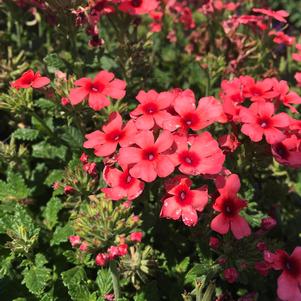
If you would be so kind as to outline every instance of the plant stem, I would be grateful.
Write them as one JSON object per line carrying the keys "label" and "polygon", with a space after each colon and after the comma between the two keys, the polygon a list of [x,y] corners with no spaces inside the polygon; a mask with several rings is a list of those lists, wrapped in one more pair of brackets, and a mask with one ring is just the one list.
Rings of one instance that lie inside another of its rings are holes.
{"label": "plant stem", "polygon": [[115,297],[115,300],[118,301],[118,300],[120,296],[120,291],[119,278],[119,274],[117,269],[117,265],[115,261],[114,260],[110,262],[110,271],[112,279],[113,284],[113,288]]}

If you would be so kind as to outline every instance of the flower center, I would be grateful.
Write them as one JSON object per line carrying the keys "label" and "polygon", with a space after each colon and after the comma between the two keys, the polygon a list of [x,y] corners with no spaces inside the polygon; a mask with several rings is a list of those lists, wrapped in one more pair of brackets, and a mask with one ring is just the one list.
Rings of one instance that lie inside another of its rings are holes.
{"label": "flower center", "polygon": [[147,103],[149,104],[145,104],[143,107],[143,110],[145,114],[151,115],[157,112],[158,112],[158,106],[154,103]]}
{"label": "flower center", "polygon": [[106,85],[104,85],[100,82],[94,82],[93,84],[92,82],[91,89],[90,87],[91,92],[97,93],[101,93],[104,90],[105,86]]}
{"label": "flower center", "polygon": [[183,120],[184,126],[185,126],[189,127],[194,125],[199,122],[199,118],[198,115],[192,112],[191,113],[187,113],[184,117],[183,115]]}
{"label": "flower center", "polygon": [[142,2],[142,0],[131,0],[131,4],[133,7],[137,7],[141,6]]}
{"label": "flower center", "polygon": [[259,124],[261,128],[265,129],[270,127],[270,123],[269,119],[264,118],[259,120]]}
{"label": "flower center", "polygon": [[186,196],[186,192],[185,191],[181,191],[180,194],[180,198],[183,202],[185,200]]}
{"label": "flower center", "polygon": [[289,153],[285,146],[281,143],[278,143],[275,147],[275,151],[281,158],[286,159],[289,157]]}
{"label": "flower center", "polygon": [[130,183],[132,179],[132,178],[129,174],[126,179],[126,183]]}
{"label": "flower center", "polygon": [[144,150],[143,155],[143,159],[149,161],[153,161],[155,160],[157,156],[157,152],[155,148],[151,147],[153,148],[151,148]]}
{"label": "flower center", "polygon": [[197,167],[200,162],[200,157],[196,153],[188,151],[183,151],[183,152],[179,154],[179,159],[181,163],[187,166],[187,165],[193,167]]}
{"label": "flower center", "polygon": [[294,277],[298,277],[300,275],[301,271],[300,266],[296,259],[291,257],[289,257],[285,259],[284,266],[284,270],[292,276]]}
{"label": "flower center", "polygon": [[233,199],[231,199],[224,201],[224,202],[222,210],[223,208],[222,212],[228,217],[231,217],[235,215],[236,213],[236,209],[234,204],[232,200]]}
{"label": "flower center", "polygon": [[112,131],[111,132],[106,134],[106,140],[110,142],[118,142],[121,138],[122,140],[123,132],[118,129]]}

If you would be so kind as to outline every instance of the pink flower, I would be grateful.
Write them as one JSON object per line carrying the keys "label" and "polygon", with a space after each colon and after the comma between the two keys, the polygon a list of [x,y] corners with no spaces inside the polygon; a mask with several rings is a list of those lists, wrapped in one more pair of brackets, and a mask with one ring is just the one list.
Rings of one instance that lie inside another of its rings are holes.
{"label": "pink flower", "polygon": [[133,143],[133,138],[136,134],[137,130],[133,122],[134,121],[129,121],[123,128],[122,123],[122,118],[118,112],[115,112],[110,115],[108,123],[102,127],[102,131],[97,130],[93,132],[86,135],[85,136],[87,140],[83,146],[86,148],[93,148],[95,155],[100,157],[104,156],[108,156],[115,152],[118,145],[123,146],[127,146]]}
{"label": "pink flower", "polygon": [[210,174],[216,174],[220,172],[224,163],[225,157],[218,145],[217,141],[213,139],[213,138],[209,132],[204,132],[196,136],[192,136],[188,138],[183,136],[176,136],[175,140],[177,147],[175,154],[170,155],[175,165],[180,165],[179,170],[183,173],[187,175]]}
{"label": "pink flower", "polygon": [[231,134],[227,134],[222,136],[218,138],[218,141],[221,149],[227,152],[234,152],[240,144],[240,143],[237,138],[232,132]]}
{"label": "pink flower", "polygon": [[291,135],[291,136],[286,138],[280,142],[273,145],[272,144],[271,150],[272,148],[272,153],[277,162],[281,164],[289,166],[295,168],[300,168],[301,166],[301,139],[299,138],[295,135]]}
{"label": "pink flower", "polygon": [[275,110],[273,103],[254,103],[248,108],[242,107],[240,111],[240,117],[242,122],[244,123],[241,129],[242,133],[248,136],[252,141],[257,142],[261,141],[264,134],[266,139],[267,143],[272,144],[278,143],[285,139],[286,136],[279,130],[289,126],[290,122],[289,116],[285,113],[280,113],[274,116]]}
{"label": "pink flower", "polygon": [[64,106],[68,105],[70,102],[68,98],[66,97],[62,97],[61,100],[61,105]]}
{"label": "pink flower", "polygon": [[133,242],[141,242],[143,235],[143,233],[141,232],[132,232],[130,235],[130,240]]}
{"label": "pink flower", "polygon": [[89,246],[88,242],[84,241],[85,242],[82,242],[81,246],[80,244],[79,250],[83,251],[83,252],[87,251]]}
{"label": "pink flower", "polygon": [[119,245],[118,248],[118,256],[125,256],[128,252],[128,245],[124,243],[123,243]]}
{"label": "pink flower", "polygon": [[192,183],[188,178],[184,177],[179,179],[178,184],[172,187],[167,191],[168,195],[164,200],[160,215],[162,217],[177,220],[181,217],[185,225],[190,226],[195,226],[197,222],[198,218],[197,211],[201,213],[208,202],[208,191],[206,185],[200,188],[195,190],[191,190],[190,187]]}
{"label": "pink flower", "polygon": [[96,163],[94,162],[89,162],[83,165],[83,170],[89,174],[89,175],[94,176],[97,174]]}
{"label": "pink flower", "polygon": [[80,161],[84,164],[88,163],[88,160],[89,158],[87,154],[83,152],[80,158]]}
{"label": "pink flower", "polygon": [[11,84],[12,87],[17,89],[24,88],[30,88],[28,87],[37,88],[41,88],[49,84],[50,83],[50,79],[46,77],[42,77],[40,73],[40,72],[33,73],[35,72],[31,69],[22,74],[22,76],[13,82]]}
{"label": "pink flower", "polygon": [[122,11],[128,13],[132,15],[138,15],[147,14],[154,10],[158,7],[159,3],[157,0],[122,0],[121,3],[118,8]]}
{"label": "pink flower", "polygon": [[95,261],[96,265],[101,266],[102,266],[102,267],[106,265],[106,264],[109,259],[109,255],[105,253],[100,253],[96,255]]}
{"label": "pink flower", "polygon": [[76,105],[80,103],[85,99],[88,98],[88,104],[93,110],[98,111],[105,107],[110,105],[110,101],[108,97],[115,99],[122,99],[125,95],[125,90],[126,84],[124,80],[114,79],[114,74],[110,72],[106,71],[100,71],[93,80],[89,78],[83,78],[79,79],[74,83],[76,88],[71,89],[69,97],[72,105]]}
{"label": "pink flower", "polygon": [[236,174],[232,174],[225,178],[221,176],[217,177],[216,184],[218,191],[220,195],[215,201],[213,207],[216,211],[221,212],[212,220],[211,225],[211,229],[223,235],[227,233],[230,229],[237,240],[247,236],[251,235],[251,230],[247,222],[239,213],[243,208],[247,206],[246,202],[238,198],[237,194],[240,188],[240,182],[239,178]]}
{"label": "pink flower", "polygon": [[172,93],[166,92],[158,93],[154,90],[147,91],[149,92],[141,91],[139,92],[136,98],[140,103],[135,110],[130,113],[130,116],[135,119],[135,124],[138,129],[145,130],[149,130],[153,128],[156,123],[161,128],[164,121],[171,116],[166,110],[170,105],[173,99]]}
{"label": "pink flower", "polygon": [[301,72],[296,72],[296,73],[294,77],[296,81],[298,86],[301,87]]}
{"label": "pink flower", "polygon": [[270,31],[269,34],[271,36],[275,36],[273,40],[275,43],[279,44],[283,44],[287,46],[293,45],[295,41],[295,37],[289,36],[284,33],[285,32],[280,31],[276,32],[277,31]]}
{"label": "pink flower", "polygon": [[129,168],[129,173],[132,177],[141,179],[147,182],[151,182],[155,180],[157,176],[165,178],[173,172],[175,167],[172,161],[165,152],[173,145],[173,138],[170,132],[166,131],[161,132],[155,143],[153,133],[150,131],[141,131],[135,138],[135,143],[138,147],[124,147],[120,149],[118,159],[119,165],[126,165],[133,164],[133,166]]}
{"label": "pink flower", "polygon": [[290,256],[286,252],[282,250],[278,250],[275,254],[271,254],[269,261],[272,267],[276,270],[282,270],[282,273],[278,279],[278,287],[277,292],[278,296],[281,300],[290,301],[301,301],[301,293],[300,289],[301,285],[301,247],[296,247]]}
{"label": "pink flower", "polygon": [[235,283],[239,276],[239,274],[237,270],[235,269],[237,268],[232,267],[230,268],[228,268],[224,270],[224,277],[227,282],[233,284],[231,283]]}
{"label": "pink flower", "polygon": [[75,236],[71,235],[73,236],[69,236],[69,241],[72,246],[73,247],[77,246],[81,244],[81,241],[80,236],[76,235]]}
{"label": "pink flower", "polygon": [[171,131],[175,130],[179,128],[183,131],[190,129],[197,131],[206,127],[219,120],[223,112],[223,109],[221,104],[218,100],[213,97],[204,97],[199,100],[197,108],[196,106],[194,97],[182,93],[174,100],[174,111],[180,116],[171,116],[163,123],[163,127]]}
{"label": "pink flower", "polygon": [[257,8],[253,8],[252,10],[257,13],[260,13],[275,19],[278,21],[283,23],[287,23],[287,20],[284,18],[286,18],[290,15],[289,14],[287,11],[283,10],[273,11],[273,10]]}
{"label": "pink flower", "polygon": [[144,186],[143,182],[131,176],[127,167],[120,171],[119,169],[110,167],[111,166],[105,166],[103,173],[103,179],[105,180],[106,184],[110,186],[109,188],[103,188],[101,192],[104,192],[107,197],[113,200],[118,200],[126,198],[130,201],[138,197],[143,192]]}
{"label": "pink flower", "polygon": [[219,247],[220,243],[219,239],[213,236],[211,236],[209,242],[209,246],[213,249],[217,249]]}
{"label": "pink flower", "polygon": [[64,188],[64,193],[67,194],[72,194],[75,190],[72,186],[66,185]]}
{"label": "pink flower", "polygon": [[251,101],[256,102],[264,102],[268,100],[270,100],[278,96],[277,92],[273,90],[274,84],[274,80],[269,78],[263,79],[265,80],[255,82],[254,78],[249,77],[245,77],[246,80],[244,90],[244,95],[245,97],[250,98]]}

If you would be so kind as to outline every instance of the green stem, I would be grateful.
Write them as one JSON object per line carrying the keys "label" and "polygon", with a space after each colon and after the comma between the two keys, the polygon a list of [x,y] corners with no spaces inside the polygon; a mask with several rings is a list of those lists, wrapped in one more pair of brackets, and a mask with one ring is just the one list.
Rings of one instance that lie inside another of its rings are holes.
{"label": "green stem", "polygon": [[110,266],[110,271],[112,279],[113,285],[113,287],[115,298],[116,301],[120,298],[120,290],[119,277],[119,273],[117,269],[117,265],[115,261],[111,261]]}
{"label": "green stem", "polygon": [[54,133],[44,121],[38,114],[33,111],[31,111],[32,116],[38,121],[48,134],[52,137],[53,137],[57,138]]}

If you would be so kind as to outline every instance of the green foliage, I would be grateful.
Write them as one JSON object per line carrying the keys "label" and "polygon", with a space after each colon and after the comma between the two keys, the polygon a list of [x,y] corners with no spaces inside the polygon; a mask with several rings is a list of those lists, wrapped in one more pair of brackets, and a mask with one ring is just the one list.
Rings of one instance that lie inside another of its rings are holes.
{"label": "green foliage", "polygon": [[20,174],[10,172],[7,174],[7,178],[6,182],[0,180],[0,200],[7,202],[24,200],[25,199],[30,196],[31,192],[31,191],[27,186],[23,178]]}
{"label": "green foliage", "polygon": [[19,128],[13,133],[13,137],[16,139],[26,141],[32,141],[36,140],[39,134],[39,131],[34,129],[24,128]]}

